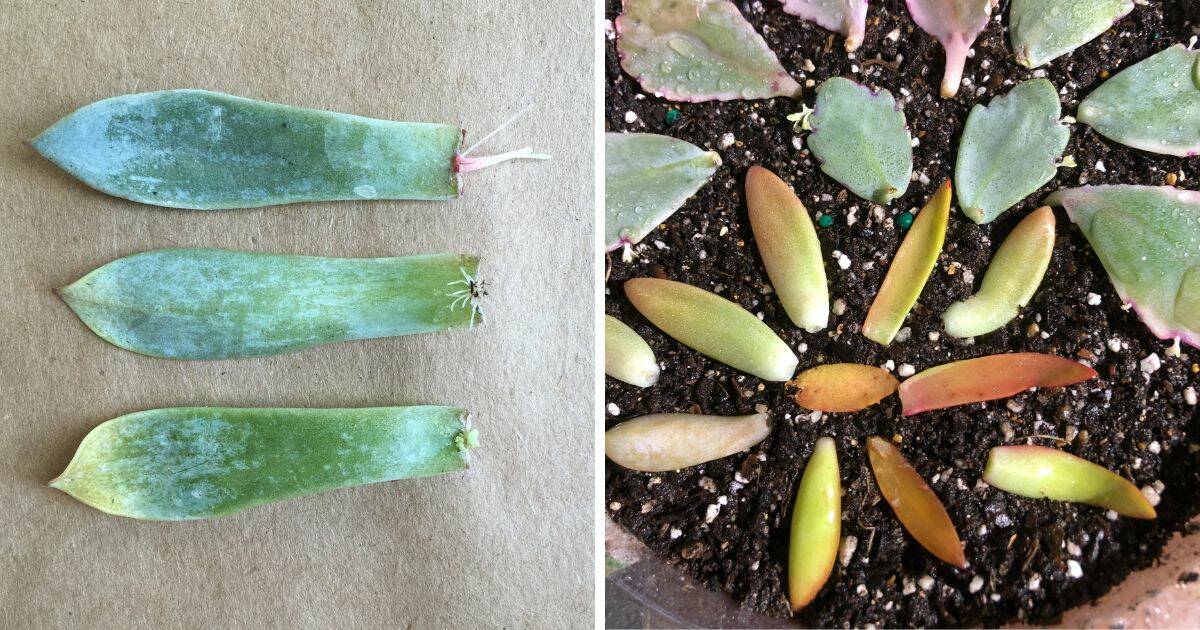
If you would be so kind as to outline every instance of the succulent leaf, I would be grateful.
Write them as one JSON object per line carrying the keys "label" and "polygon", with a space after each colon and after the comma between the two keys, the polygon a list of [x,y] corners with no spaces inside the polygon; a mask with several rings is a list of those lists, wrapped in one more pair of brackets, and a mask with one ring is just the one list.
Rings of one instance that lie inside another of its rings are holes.
{"label": "succulent leaf", "polygon": [[799,360],[790,348],[762,321],[735,303],[697,287],[673,281],[653,278],[637,278],[626,281],[624,286],[627,297],[639,312],[664,332],[685,345],[716,360],[769,381],[787,381],[794,373]]}
{"label": "succulent leaf", "polygon": [[1028,304],[1041,282],[1052,256],[1055,237],[1055,218],[1050,206],[1043,206],[1030,214],[1017,225],[1001,245],[985,273],[979,292],[967,300],[952,304],[943,316],[947,335],[960,338],[981,335],[997,330],[1017,316],[1019,308]]}
{"label": "succulent leaf", "polygon": [[1013,0],[1010,12],[1011,41],[1018,63],[1029,68],[1036,68],[1074,50],[1105,32],[1117,21],[1130,13],[1135,5],[1134,0]]}
{"label": "succulent leaf", "polygon": [[879,367],[849,363],[820,365],[804,371],[789,383],[797,389],[794,398],[798,405],[811,410],[827,412],[856,412],[873,405],[895,392],[900,383],[888,372]]}
{"label": "succulent leaf", "polygon": [[971,46],[987,24],[997,0],[907,0],[907,6],[911,16],[918,26],[941,43],[946,53],[946,66],[941,87],[941,97],[948,98],[955,96],[960,86],[964,67]]}
{"label": "succulent leaf", "polygon": [[623,12],[614,23],[618,36],[617,48],[623,69],[637,80],[645,90],[673,101],[697,102],[715,100],[761,99],[782,96],[793,97],[801,90],[800,85],[788,74],[764,40],[743,17],[734,4],[725,0],[623,0]]}
{"label": "succulent leaf", "polygon": [[641,133],[605,133],[605,241],[608,251],[637,243],[672,214],[709,180],[722,161],[716,152],[706,151],[685,141],[661,135]]}
{"label": "succulent leaf", "polygon": [[1174,45],[1117,74],[1087,96],[1077,108],[1077,119],[1108,138],[1124,145],[1154,153],[1186,157],[1200,155],[1200,50],[1189,50],[1181,45]]}
{"label": "succulent leaf", "polygon": [[870,436],[868,443],[868,457],[880,491],[910,535],[936,557],[958,568],[965,568],[967,563],[962,544],[955,527],[942,502],[895,446],[879,436]]}
{"label": "succulent leaf", "polygon": [[821,248],[815,229],[806,209],[789,186],[768,169],[752,165],[746,177],[746,198],[750,222],[757,246],[774,289],[791,320],[799,327],[809,332],[817,332],[827,327],[829,314],[829,295]]}
{"label": "succulent leaf", "polygon": [[650,387],[656,383],[660,374],[660,369],[649,346],[633,329],[610,315],[605,315],[605,373],[614,378],[639,387]]}
{"label": "succulent leaf", "polygon": [[608,430],[605,435],[605,454],[612,461],[626,468],[646,472],[664,472],[697,465],[725,457],[748,449],[766,438],[770,434],[771,427],[767,414],[761,413],[737,417],[724,417],[707,415],[676,413],[648,415],[625,421]]}
{"label": "succulent leaf", "polygon": [[935,265],[943,245],[948,222],[952,184],[947,180],[932,197],[923,210],[919,213],[902,243],[869,310],[862,328],[863,336],[883,345],[889,345],[901,327],[905,318],[919,297]]}
{"label": "succulent leaf", "polygon": [[898,388],[905,417],[920,412],[1009,397],[1034,387],[1061,387],[1085,381],[1097,376],[1095,370],[1076,361],[1052,355],[1036,353],[1006,353],[953,362],[927,369],[904,381]]}
{"label": "succulent leaf", "polygon": [[983,474],[983,480],[990,485],[1003,491],[1031,498],[1039,498],[1082,503],[1112,510],[1122,515],[1135,518],[1154,519],[1157,513],[1145,496],[1128,480],[1098,465],[1060,450],[1033,445],[992,447]]}
{"label": "succulent leaf", "polygon": [[793,610],[801,610],[813,600],[830,576],[838,553],[841,527],[841,482],[835,442],[830,437],[823,437],[818,440],[803,472],[794,503],[790,532],[788,566],[789,601]]}
{"label": "succulent leaf", "polygon": [[955,173],[958,202],[964,214],[977,223],[987,223],[1038,189],[1055,175],[1058,161],[1069,139],[1069,129],[1060,120],[1061,111],[1057,91],[1047,79],[1034,79],[1019,84],[1006,95],[995,98],[988,107],[977,103],[968,117],[960,144]]}
{"label": "succulent leaf", "polygon": [[1130,303],[1153,334],[1164,339],[1177,338],[1195,347],[1200,347],[1200,309],[1195,308],[1200,299],[1200,193],[1169,187],[1117,185],[1113,186],[1091,186],[1057,191],[1047,199],[1047,203],[1064,206],[1070,219],[1077,224],[1096,252],[1121,298]]}
{"label": "succulent leaf", "polygon": [[781,0],[784,11],[815,23],[828,30],[839,33],[846,37],[845,48],[848,52],[856,50],[863,40],[868,4],[867,0]]}
{"label": "succulent leaf", "polygon": [[876,91],[845,78],[835,77],[819,86],[814,110],[809,119],[813,131],[808,140],[809,147],[820,162],[823,171],[862,198],[884,204],[905,193],[912,173],[912,145],[904,114],[889,92],[881,89]]}

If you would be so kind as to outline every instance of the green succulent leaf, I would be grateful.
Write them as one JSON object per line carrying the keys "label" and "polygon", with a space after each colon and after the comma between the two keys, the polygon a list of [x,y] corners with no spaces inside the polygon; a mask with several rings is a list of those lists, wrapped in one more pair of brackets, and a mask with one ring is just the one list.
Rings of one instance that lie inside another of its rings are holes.
{"label": "green succulent leaf", "polygon": [[868,4],[867,0],[781,0],[784,11],[815,23],[830,31],[839,33],[846,37],[845,50],[850,51],[856,50],[863,40]]}
{"label": "green succulent leaf", "polygon": [[1105,32],[1117,21],[1130,13],[1134,7],[1134,0],[1013,0],[1010,12],[1011,41],[1018,63],[1029,68],[1036,68],[1074,50]]}
{"label": "green succulent leaf", "polygon": [[657,382],[660,370],[652,350],[646,342],[630,327],[610,315],[605,315],[604,341],[605,345],[605,373],[609,376],[639,387],[650,387]]}
{"label": "green succulent leaf", "polygon": [[1154,153],[1181,156],[1200,156],[1200,51],[1189,50],[1181,45],[1174,45],[1115,75],[1086,97],[1078,106],[1076,118],[1106,137],[1124,145]]}
{"label": "green succulent leaf", "polygon": [[623,69],[637,80],[644,89],[669,100],[695,102],[714,100],[761,99],[782,96],[792,97],[800,91],[800,86],[787,72],[763,39],[744,18],[733,3],[724,0],[624,0],[622,13],[615,22],[618,37],[617,48]]}
{"label": "green succulent leaf", "polygon": [[912,145],[904,114],[890,93],[885,90],[874,91],[848,79],[836,77],[819,86],[815,107],[809,121],[813,130],[807,142],[814,155],[820,160],[823,171],[862,198],[884,204],[904,194],[907,189],[912,171]]}
{"label": "green succulent leaf", "polygon": [[1092,186],[1058,191],[1048,198],[1047,203],[1064,206],[1070,219],[1077,224],[1096,252],[1121,298],[1132,306],[1152,333],[1163,339],[1177,338],[1195,347],[1200,347],[1200,263],[1200,193],[1169,187],[1115,185],[1111,186]]}
{"label": "green succulent leaf", "polygon": [[99,510],[113,515],[152,520],[185,520],[222,516],[255,506],[332,489],[406,478],[424,477],[468,468],[468,449],[478,442],[466,411],[452,407],[416,406],[348,409],[221,408],[164,408],[130,414],[102,423],[85,437],[67,468],[50,485]]}
{"label": "green succulent leaf", "polygon": [[788,564],[789,602],[793,610],[801,610],[815,598],[830,576],[836,560],[841,536],[841,481],[835,443],[832,438],[823,437],[818,440],[804,470],[794,501],[789,541]]}
{"label": "green succulent leaf", "polygon": [[1049,181],[1056,174],[1056,164],[1070,137],[1069,129],[1060,120],[1060,103],[1055,87],[1047,79],[1035,79],[1018,84],[1008,94],[995,98],[988,107],[978,103],[969,114],[960,144],[955,174],[959,205],[967,217],[980,224],[989,222]]}
{"label": "green succulent leaf", "polygon": [[1098,465],[1060,450],[1033,445],[1016,445],[991,448],[982,477],[987,484],[1006,492],[1026,497],[1083,503],[1111,510],[1128,517],[1146,519],[1156,519],[1156,511],[1144,495],[1128,480]]}
{"label": "green succulent leaf", "polygon": [[479,321],[476,284],[478,258],[449,254],[369,259],[345,259],[201,249],[167,249],[136,254],[108,263],[58,291],[61,296],[91,330],[110,343],[141,354],[176,359],[218,359],[276,354],[327,343],[429,332],[472,326]]}
{"label": "green succulent leaf", "polygon": [[608,250],[637,243],[672,214],[712,176],[721,164],[720,156],[716,152],[706,151],[685,141],[661,135],[641,133],[605,133],[605,243]]}

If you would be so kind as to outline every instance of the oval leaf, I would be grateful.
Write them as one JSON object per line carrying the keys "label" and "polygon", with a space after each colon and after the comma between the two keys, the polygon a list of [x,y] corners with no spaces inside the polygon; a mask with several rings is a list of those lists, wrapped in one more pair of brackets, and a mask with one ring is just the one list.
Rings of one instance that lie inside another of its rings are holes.
{"label": "oval leaf", "polygon": [[815,23],[828,30],[839,33],[846,37],[845,48],[848,52],[856,50],[863,40],[868,4],[867,0],[781,0],[784,11]]}
{"label": "oval leaf", "polygon": [[873,435],[868,442],[868,455],[880,492],[890,505],[905,528],[915,540],[941,560],[959,568],[965,568],[967,563],[961,542],[954,525],[939,498],[895,447],[885,439]]}
{"label": "oval leaf", "polygon": [[707,291],[683,283],[652,278],[639,278],[626,281],[624,286],[627,297],[643,316],[676,340],[716,360],[769,381],[787,381],[794,373],[799,360],[788,346],[762,321],[736,304]]}
{"label": "oval leaf", "polygon": [[1017,316],[1019,308],[1027,305],[1039,286],[1052,257],[1055,237],[1055,218],[1050,206],[1042,206],[1019,223],[1001,245],[986,272],[979,292],[966,301],[953,303],[943,316],[947,334],[960,338],[981,335],[997,330]]}
{"label": "oval leaf", "polygon": [[649,387],[655,384],[659,378],[660,370],[650,347],[633,329],[611,316],[605,315],[604,341],[605,345],[605,373],[614,378],[639,387]]}
{"label": "oval leaf", "polygon": [[333,489],[391,480],[429,476],[467,468],[467,450],[477,444],[476,432],[469,427],[469,415],[462,409],[433,406],[377,408],[338,409],[168,408],[134,413],[105,422],[89,432],[65,471],[49,484],[88,505],[114,515],[153,520],[183,520],[221,516],[263,504]]}
{"label": "oval leaf", "polygon": [[1018,63],[1030,68],[1035,68],[1072,51],[1102,34],[1117,21],[1131,12],[1135,3],[1131,0],[1013,0],[1010,11],[1011,41]]}
{"label": "oval leaf", "polygon": [[1154,519],[1157,513],[1144,495],[1128,480],[1100,466],[1060,450],[1032,445],[992,447],[983,474],[983,480],[990,485],[1003,491],[1031,498],[1048,498],[1053,500],[1083,503],[1112,510],[1122,515],[1135,518]]}
{"label": "oval leaf", "polygon": [[809,147],[820,162],[823,171],[862,198],[884,204],[904,194],[907,189],[912,171],[912,145],[904,114],[887,90],[872,91],[867,87],[841,77],[834,77],[819,86],[815,107],[809,119],[813,131],[808,140]]}
{"label": "oval leaf", "polygon": [[829,296],[822,253],[815,229],[806,209],[789,186],[766,168],[751,166],[746,178],[746,199],[751,227],[768,275],[777,295],[793,323],[809,332],[816,332],[828,326]]}
{"label": "oval leaf", "polygon": [[901,384],[899,390],[904,415],[908,416],[925,411],[1010,397],[1034,387],[1061,387],[1085,381],[1097,376],[1095,370],[1073,360],[1041,353],[1006,353],[952,362],[922,371]]}
{"label": "oval leaf", "polygon": [[707,182],[722,163],[718,153],[703,150],[687,142],[662,135],[639,133],[605,133],[605,242],[608,250],[638,243],[651,231],[668,218]]}
{"label": "oval leaf", "polygon": [[622,68],[639,82],[645,90],[673,101],[697,102],[715,100],[757,99],[796,95],[801,87],[786,71],[763,39],[744,18],[733,3],[723,0],[624,0],[622,14],[616,19],[615,26],[618,35],[617,48]]}
{"label": "oval leaf", "polygon": [[343,259],[202,249],[169,249],[136,254],[108,263],[59,291],[61,297],[97,335],[113,344],[138,353],[173,359],[219,359],[276,354],[334,342],[431,332],[473,326],[479,319],[476,280],[478,258],[450,254],[372,259]]}
{"label": "oval leaf", "polygon": [[1034,79],[1017,85],[1006,95],[995,98],[989,106],[976,105],[968,117],[960,144],[955,173],[958,200],[963,213],[972,220],[981,224],[989,222],[1049,181],[1057,171],[1057,163],[1069,139],[1069,129],[1060,122],[1060,106],[1057,91],[1047,79]]}
{"label": "oval leaf", "polygon": [[946,65],[941,88],[941,97],[948,98],[955,96],[960,86],[964,67],[971,46],[988,23],[991,12],[998,0],[907,0],[907,7],[915,23],[942,44],[946,55]]}
{"label": "oval leaf", "polygon": [[1154,153],[1181,156],[1200,156],[1200,51],[1189,50],[1181,45],[1175,45],[1117,74],[1086,97],[1078,106],[1076,118],[1106,137],[1124,145]]}
{"label": "oval leaf", "polygon": [[841,527],[841,482],[835,443],[830,437],[824,437],[818,440],[803,472],[794,503],[790,532],[788,564],[789,601],[793,610],[801,610],[813,600],[830,576],[838,553]]}
{"label": "oval leaf", "polygon": [[744,451],[766,438],[771,429],[767,414],[763,413],[736,417],[725,417],[693,414],[665,413],[644,416],[623,422],[608,430],[605,435],[605,454],[612,461],[626,468],[646,472],[664,472],[697,465]]}
{"label": "oval leaf", "polygon": [[940,187],[914,221],[890,266],[883,283],[868,312],[862,331],[865,337],[883,345],[889,345],[901,327],[905,318],[919,297],[935,265],[943,246],[948,222],[951,193],[951,186],[948,180]]}
{"label": "oval leaf", "polygon": [[1131,304],[1151,332],[1163,339],[1178,338],[1194,347],[1200,347],[1200,309],[1194,308],[1200,297],[1200,193],[1164,186],[1160,187],[1119,185],[1115,186],[1093,186],[1057,191],[1046,202],[1063,206],[1073,222],[1077,224],[1096,252],[1121,298]]}
{"label": "oval leaf", "polygon": [[875,404],[896,391],[899,383],[889,372],[878,367],[848,363],[822,365],[804,371],[789,383],[797,389],[794,398],[797,404],[808,409],[826,412],[856,412]]}

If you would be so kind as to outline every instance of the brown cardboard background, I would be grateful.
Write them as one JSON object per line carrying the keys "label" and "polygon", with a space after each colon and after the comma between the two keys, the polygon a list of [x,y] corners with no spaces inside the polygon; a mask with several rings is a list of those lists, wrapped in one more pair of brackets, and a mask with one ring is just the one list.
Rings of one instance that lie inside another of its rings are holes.
{"label": "brown cardboard background", "polygon": [[[591,1],[336,2],[64,1],[4,0],[0,22],[0,627],[583,627],[592,625],[592,393],[593,57]],[[74,109],[105,96],[175,87],[201,87],[267,100],[383,118],[463,124],[470,142],[531,101],[536,108],[479,154],[530,145],[554,155],[552,162],[510,164],[467,176],[462,199],[451,202],[324,203],[211,213],[158,209],[104,196],[79,183],[21,143]],[[205,246],[337,256],[380,256],[451,251],[479,252],[489,291],[483,327],[444,334],[332,345],[278,357],[220,362],[178,362],[144,357],[110,346],[88,331],[51,290],[116,257],[165,246]],[[107,419],[140,409],[182,405],[283,406],[365,406],[415,403],[458,404],[475,411],[482,442],[468,473],[330,492],[204,522],[146,523],[104,515],[46,487],[90,428]]]}

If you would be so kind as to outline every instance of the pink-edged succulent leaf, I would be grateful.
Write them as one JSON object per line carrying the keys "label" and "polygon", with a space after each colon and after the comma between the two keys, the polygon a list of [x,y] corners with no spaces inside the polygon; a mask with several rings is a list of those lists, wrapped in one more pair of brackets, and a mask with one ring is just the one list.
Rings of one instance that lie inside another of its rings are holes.
{"label": "pink-edged succulent leaf", "polygon": [[946,99],[955,96],[959,88],[969,49],[989,21],[996,0],[907,0],[908,9],[915,23],[942,44],[946,54],[946,65],[940,94]]}
{"label": "pink-edged succulent leaf", "polygon": [[839,33],[846,38],[845,47],[847,51],[853,51],[862,43],[865,32],[865,24],[868,4],[867,0],[781,0],[784,11],[812,22],[830,31]]}
{"label": "pink-edged succulent leaf", "polygon": [[996,489],[1030,498],[1039,498],[1082,503],[1112,510],[1122,515],[1135,518],[1152,519],[1156,517],[1155,509],[1135,485],[1128,480],[1098,465],[1060,450],[1034,445],[1016,445],[991,448],[982,479]]}
{"label": "pink-edged succulent leaf", "polygon": [[1153,334],[1163,339],[1177,338],[1190,345],[1200,348],[1200,192],[1182,190],[1172,187],[1113,185],[1060,190],[1049,197],[1047,203],[1064,206],[1071,220],[1077,224],[1098,255],[1120,297],[1132,306]]}
{"label": "pink-edged succulent leaf", "polygon": [[966,568],[967,562],[960,538],[942,502],[896,447],[881,437],[873,436],[868,439],[868,454],[870,463],[880,491],[910,535],[935,556],[944,561],[959,568]]}
{"label": "pink-edged succulent leaf", "polygon": [[763,39],[744,18],[733,3],[723,0],[625,0],[622,13],[615,22],[618,37],[617,48],[623,69],[638,80],[644,89],[669,100],[692,102],[715,100],[760,99],[796,95],[801,87],[787,72]]}
{"label": "pink-edged succulent leaf", "polygon": [[1041,353],[1006,353],[952,362],[925,370],[903,382],[898,388],[905,417],[926,411],[1009,397],[1034,387],[1061,387],[1085,381],[1097,376],[1096,370],[1070,359]]}

